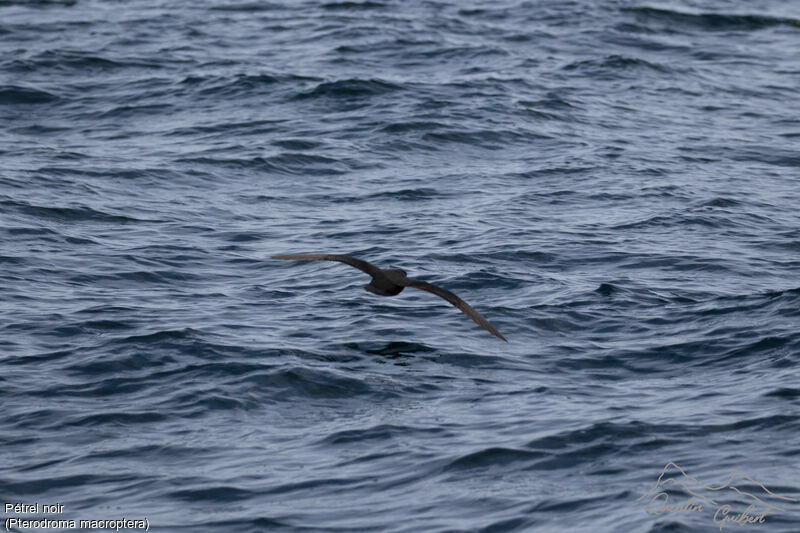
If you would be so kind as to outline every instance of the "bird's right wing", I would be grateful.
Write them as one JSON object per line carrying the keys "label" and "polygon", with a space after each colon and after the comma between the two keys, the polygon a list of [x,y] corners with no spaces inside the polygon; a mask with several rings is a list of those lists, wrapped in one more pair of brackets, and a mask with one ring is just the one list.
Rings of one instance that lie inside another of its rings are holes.
{"label": "bird's right wing", "polygon": [[274,259],[307,261],[308,260],[319,260],[336,261],[344,263],[354,267],[372,276],[381,275],[381,269],[366,261],[345,255],[327,254],[291,254],[287,255],[282,255],[270,256]]}

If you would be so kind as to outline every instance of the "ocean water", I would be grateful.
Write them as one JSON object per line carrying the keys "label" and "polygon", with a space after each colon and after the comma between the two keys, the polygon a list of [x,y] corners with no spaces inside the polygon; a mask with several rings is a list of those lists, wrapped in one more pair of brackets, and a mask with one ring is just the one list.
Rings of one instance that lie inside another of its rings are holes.
{"label": "ocean water", "polygon": [[[136,530],[140,522],[87,524],[79,520],[145,520],[152,531],[321,532],[800,532],[800,100],[800,3],[763,0],[614,0],[458,2],[454,0],[286,1],[0,1],[0,499],[9,531]],[[510,340],[494,338],[442,299],[413,289],[388,299],[361,290],[368,277],[341,263],[272,261],[271,254],[340,252],[399,269],[460,294]]]}

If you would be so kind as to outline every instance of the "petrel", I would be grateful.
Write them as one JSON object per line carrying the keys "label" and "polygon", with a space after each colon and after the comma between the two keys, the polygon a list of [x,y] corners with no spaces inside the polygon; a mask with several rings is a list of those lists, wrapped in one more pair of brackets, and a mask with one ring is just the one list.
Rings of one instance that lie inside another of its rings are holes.
{"label": "petrel", "polygon": [[405,271],[401,269],[382,269],[368,262],[351,256],[330,254],[292,254],[271,256],[272,259],[307,261],[314,260],[338,261],[354,267],[366,273],[372,277],[371,282],[363,287],[368,291],[383,296],[393,296],[399,294],[406,286],[426,291],[441,297],[463,312],[480,326],[499,338],[507,342],[506,338],[479,313],[463,300],[451,292],[435,285],[408,277]]}

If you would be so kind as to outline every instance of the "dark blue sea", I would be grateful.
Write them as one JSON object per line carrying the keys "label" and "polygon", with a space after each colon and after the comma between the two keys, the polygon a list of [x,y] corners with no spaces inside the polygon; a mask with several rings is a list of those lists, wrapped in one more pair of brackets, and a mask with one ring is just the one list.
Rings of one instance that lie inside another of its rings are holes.
{"label": "dark blue sea", "polygon": [[[30,531],[535,533],[800,532],[800,3],[775,0],[507,0],[225,1],[1,0],[0,5],[0,496],[4,531]],[[509,340],[503,343],[440,297],[411,288],[391,299],[362,290],[370,277],[340,262],[271,260],[292,253],[348,254],[446,288],[470,303]]]}

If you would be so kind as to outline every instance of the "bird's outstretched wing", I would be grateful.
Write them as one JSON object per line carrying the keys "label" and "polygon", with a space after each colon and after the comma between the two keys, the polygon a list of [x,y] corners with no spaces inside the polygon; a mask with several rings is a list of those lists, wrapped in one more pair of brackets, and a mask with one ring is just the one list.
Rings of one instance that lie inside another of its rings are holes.
{"label": "bird's outstretched wing", "polygon": [[372,276],[381,274],[381,269],[368,262],[346,255],[324,254],[291,254],[287,255],[280,255],[270,256],[274,259],[307,261],[305,260],[319,260],[336,261],[344,263],[354,267]]}
{"label": "bird's outstretched wing", "polygon": [[406,278],[404,285],[410,287],[426,291],[441,297],[462,311],[480,326],[501,339],[508,342],[506,338],[495,328],[488,322],[488,320],[463,300],[450,291],[426,282],[409,278]]}

